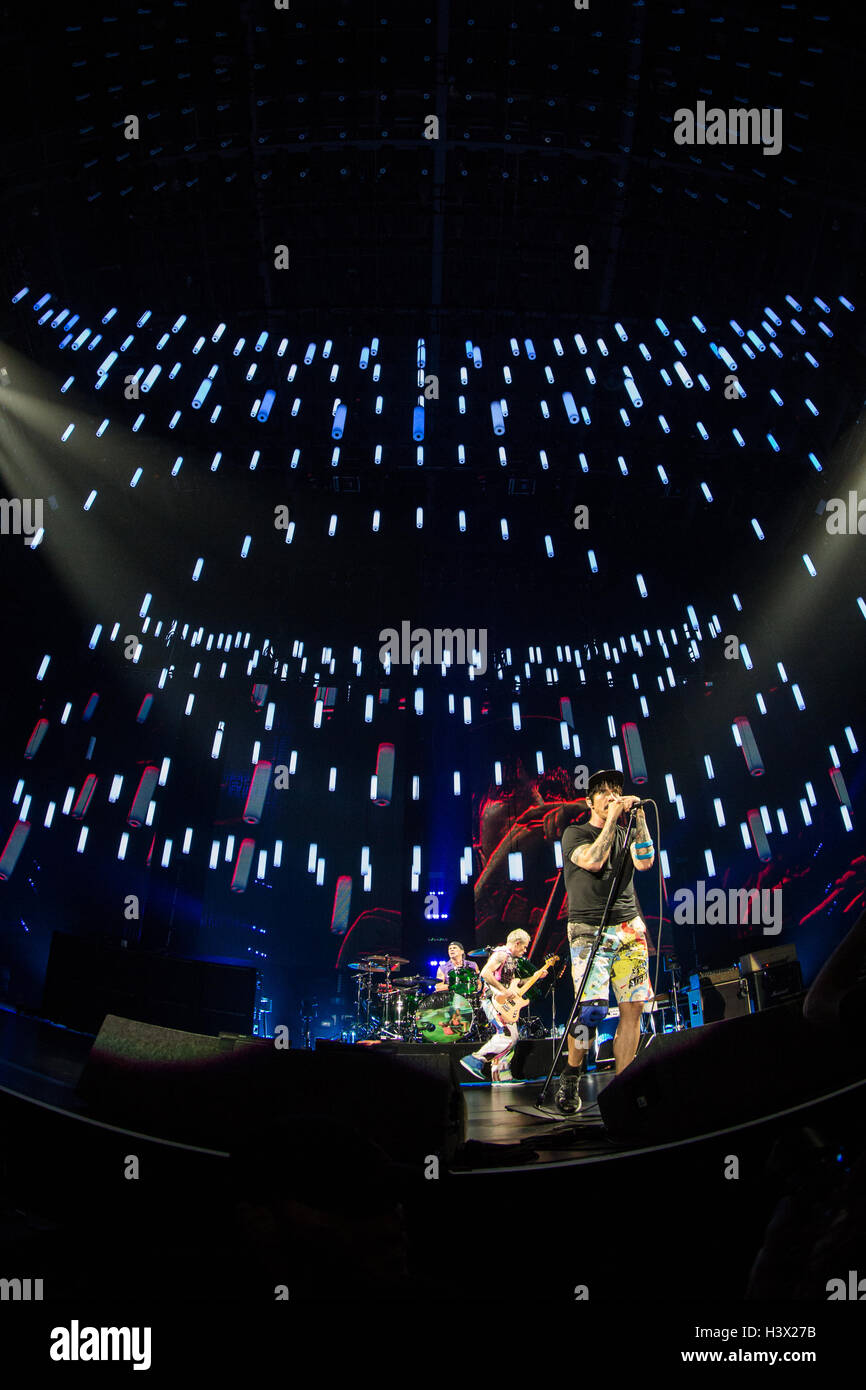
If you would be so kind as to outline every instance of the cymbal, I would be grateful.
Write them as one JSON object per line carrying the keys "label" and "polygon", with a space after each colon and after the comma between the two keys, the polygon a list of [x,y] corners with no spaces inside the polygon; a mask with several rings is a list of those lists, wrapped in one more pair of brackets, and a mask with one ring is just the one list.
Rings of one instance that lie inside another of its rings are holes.
{"label": "cymbal", "polygon": [[468,958],[477,958],[486,956],[492,953],[493,948],[481,948],[474,950],[467,953]]}
{"label": "cymbal", "polygon": [[364,959],[369,962],[384,962],[392,965],[409,963],[408,958],[404,958],[397,955],[386,954],[375,954],[366,956]]}
{"label": "cymbal", "polygon": [[350,963],[347,968],[364,973],[386,973],[385,966],[371,965],[364,962],[357,962],[355,963]]}

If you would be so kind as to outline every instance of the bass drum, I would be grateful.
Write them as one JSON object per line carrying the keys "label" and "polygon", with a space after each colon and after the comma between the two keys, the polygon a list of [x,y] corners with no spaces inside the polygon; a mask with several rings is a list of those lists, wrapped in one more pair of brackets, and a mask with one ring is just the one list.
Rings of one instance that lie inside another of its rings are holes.
{"label": "bass drum", "polygon": [[440,992],[425,997],[418,1005],[415,1021],[416,1030],[420,1040],[443,1044],[452,1044],[466,1038],[472,1027],[474,1015],[472,1004],[464,997],[454,991]]}

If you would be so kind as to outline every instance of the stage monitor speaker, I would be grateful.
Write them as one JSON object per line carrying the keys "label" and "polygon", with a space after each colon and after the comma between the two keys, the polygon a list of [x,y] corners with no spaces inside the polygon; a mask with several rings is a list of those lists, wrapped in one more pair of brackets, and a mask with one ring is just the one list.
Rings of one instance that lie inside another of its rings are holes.
{"label": "stage monitor speaker", "polygon": [[97,1033],[107,1013],[133,1018],[144,1022],[206,1034],[223,1031],[251,1034],[254,1019],[257,979],[256,967],[170,957],[116,947],[57,931],[53,933],[43,992],[42,1010],[45,1017],[81,1031]]}
{"label": "stage monitor speaker", "polygon": [[77,1087],[94,1117],[166,1139],[224,1149],[231,1148],[279,1117],[300,1118],[306,1126],[325,1116],[373,1140],[398,1163],[421,1164],[428,1154],[447,1161],[463,1138],[463,1097],[455,1078],[440,1062],[409,1065],[399,1057],[379,1055],[372,1049],[334,1044],[325,1049],[276,1049],[273,1040],[215,1038],[172,1030],[120,1017],[107,1016],[97,1036]]}
{"label": "stage monitor speaker", "polygon": [[819,1094],[830,1085],[812,1031],[804,1021],[799,1003],[657,1037],[644,1053],[609,1084],[599,1097],[599,1109],[610,1134],[627,1140],[655,1142],[705,1133],[766,1115]]}

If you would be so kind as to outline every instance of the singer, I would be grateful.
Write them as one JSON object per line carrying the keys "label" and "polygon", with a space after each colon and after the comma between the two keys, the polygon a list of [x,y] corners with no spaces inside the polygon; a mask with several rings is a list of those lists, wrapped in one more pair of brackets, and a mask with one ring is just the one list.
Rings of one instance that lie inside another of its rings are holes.
{"label": "singer", "polygon": [[[641,1011],[651,995],[645,925],[640,914],[633,884],[634,870],[647,871],[656,860],[643,809],[638,809],[629,839],[631,864],[627,866],[588,980],[580,1008],[568,1040],[568,1062],[562,1071],[555,1101],[562,1114],[574,1114],[580,1109],[579,1078],[596,1028],[608,1012],[611,985],[620,1015],[613,1046],[617,1074],[633,1061],[639,1039]],[[623,775],[613,768],[594,773],[588,782],[586,800],[591,813],[588,822],[567,827],[561,839],[564,876],[568,898],[568,935],[575,991],[579,989],[603,914],[615,868],[625,842],[625,830],[617,822],[640,798],[623,795]]]}

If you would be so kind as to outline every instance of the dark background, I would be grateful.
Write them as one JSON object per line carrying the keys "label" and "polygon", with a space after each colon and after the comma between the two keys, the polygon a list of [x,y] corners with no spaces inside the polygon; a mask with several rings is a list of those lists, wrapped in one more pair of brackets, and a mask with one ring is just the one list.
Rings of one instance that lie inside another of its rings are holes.
{"label": "dark background", "polygon": [[[863,775],[861,724],[863,537],[828,535],[822,505],[863,485],[863,158],[855,114],[864,52],[851,7],[601,5],[296,4],[156,5],[130,11],[3,9],[4,103],[0,433],[4,494],[45,499],[45,537],[36,551],[0,536],[6,664],[0,732],[0,838],[13,829],[22,777],[32,830],[11,879],[0,885],[0,985],[9,1002],[36,1005],[54,927],[177,953],[259,964],[271,1022],[296,1020],[305,996],[337,1021],[346,995],[331,918],[337,876],[353,877],[350,922],[373,908],[401,914],[395,942],[420,970],[473,922],[458,859],[472,839],[472,792],[489,784],[495,758],[608,766],[624,720],[638,723],[669,864],[668,893],[704,877],[710,848],[719,886],[784,886],[785,937],[795,939],[808,979],[844,931],[865,885],[856,830]],[[381,670],[379,633],[402,623],[488,630],[488,672]],[[782,108],[783,150],[674,144],[673,112],[696,104]],[[116,854],[142,766],[172,758],[152,826],[132,832],[125,861]],[[241,823],[255,741],[263,759],[298,765],[288,790],[271,790],[259,827]],[[269,854],[266,878],[232,894],[225,837],[249,835]],[[749,941],[734,928],[700,930],[677,946],[704,965],[731,964]],[[772,862],[762,867],[739,833],[749,809],[768,805]],[[397,749],[392,802],[375,807],[368,788],[380,743]],[[738,715],[750,717],[767,771],[752,780],[729,728]],[[97,773],[84,853],[63,797]],[[827,771],[836,747],[853,805],[855,832],[846,831]],[[562,757],[561,697],[571,698],[581,753]],[[277,712],[270,732],[250,700],[253,682],[268,681]],[[124,377],[163,366],[152,392],[126,400]],[[419,467],[411,421],[426,381],[424,457]],[[358,925],[352,946],[392,939],[376,917]],[[330,429],[337,396],[349,409],[337,464]],[[732,354],[746,398],[730,400],[728,367],[709,344]],[[52,726],[33,762],[22,753],[38,717]],[[729,634],[747,643],[754,669],[723,656]],[[448,927],[423,916],[428,893],[442,893]],[[189,403],[212,365],[220,368],[202,411]],[[278,392],[266,424],[250,417],[265,388]],[[492,434],[490,403],[508,400],[505,435]],[[135,632],[144,645],[137,665],[123,659],[122,637]],[[644,405],[634,410],[623,388],[623,365],[634,374]],[[290,546],[272,520],[282,504],[297,527]],[[310,842],[326,861],[322,886],[306,870]],[[569,390],[590,421],[569,424],[561,398]],[[669,772],[685,802],[682,822],[664,792]],[[98,390],[97,367],[132,338]],[[817,793],[810,826],[799,811],[809,781]],[[374,867],[369,894],[359,876],[362,846]],[[242,647],[221,653],[216,638],[239,631]],[[412,891],[412,846],[422,848],[421,880]],[[315,729],[316,691],[335,692]],[[209,756],[218,720],[226,724],[220,758]],[[141,898],[137,923],[122,913],[128,894]],[[574,529],[576,505],[589,507],[589,530]],[[686,389],[672,370],[680,358],[695,384]],[[135,721],[146,692],[156,699],[145,723]],[[107,801],[113,775],[125,777],[119,801]],[[577,245],[588,247],[589,269],[574,269]],[[656,892],[639,885],[648,917]]]}

